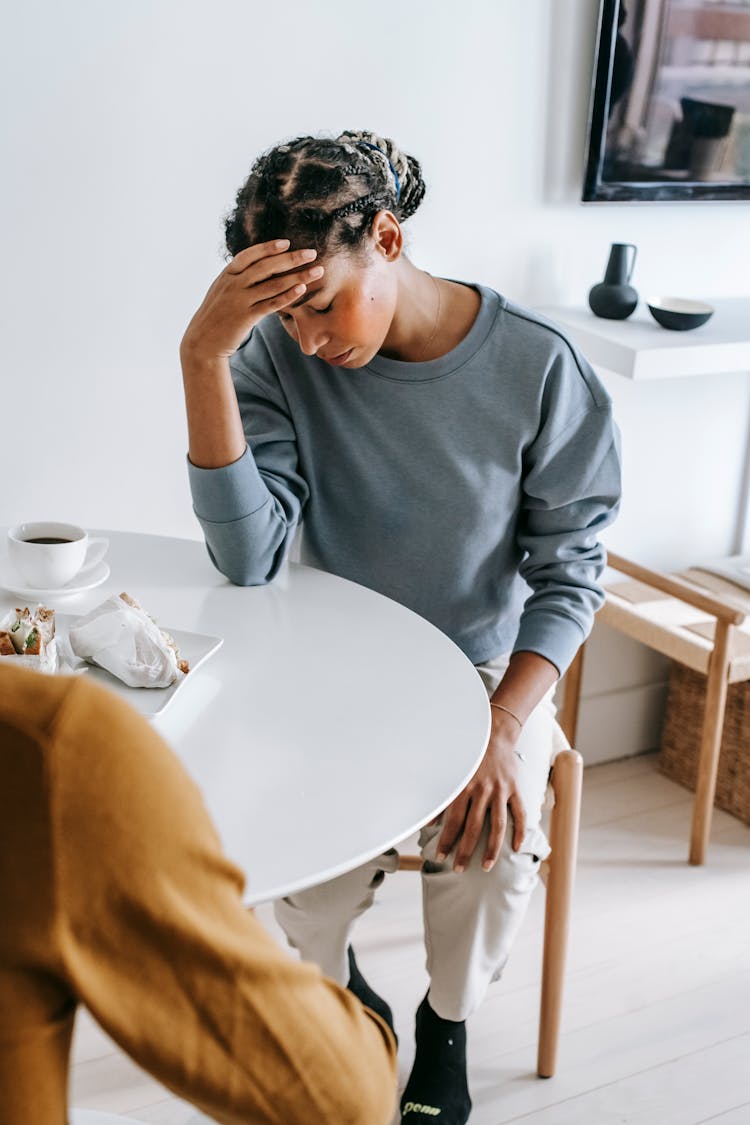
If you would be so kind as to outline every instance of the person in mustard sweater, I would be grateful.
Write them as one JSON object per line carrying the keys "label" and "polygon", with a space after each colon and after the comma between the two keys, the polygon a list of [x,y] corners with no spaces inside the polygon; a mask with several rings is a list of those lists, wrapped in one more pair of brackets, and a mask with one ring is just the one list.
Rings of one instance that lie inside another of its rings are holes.
{"label": "person in mustard sweater", "polygon": [[2,1125],[66,1125],[69,1051],[77,1005],[84,1004],[109,1035],[139,1064],[170,1089],[222,1124],[386,1125],[394,1109],[396,1089],[395,1043],[384,1021],[312,965],[291,960],[242,905],[243,875],[226,858],[197,788],[162,739],[125,703],[82,677],[48,676],[0,661],[0,1117]]}

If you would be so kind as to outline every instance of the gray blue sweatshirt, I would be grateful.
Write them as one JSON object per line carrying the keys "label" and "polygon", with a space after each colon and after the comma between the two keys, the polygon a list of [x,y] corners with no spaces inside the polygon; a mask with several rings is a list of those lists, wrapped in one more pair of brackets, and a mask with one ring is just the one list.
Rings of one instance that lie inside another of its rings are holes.
{"label": "gray blue sweatshirt", "polygon": [[609,398],[593,371],[556,325],[478,285],[482,307],[468,335],[450,353],[429,362],[409,363],[377,356],[362,369],[333,368],[318,358],[305,356],[275,316],[261,322],[230,362],[248,447],[238,462],[214,470],[188,465],[193,501],[213,563],[236,585],[265,584],[278,572],[298,525],[302,523],[301,561],[376,590],[416,611],[452,638],[475,664],[509,651],[528,650],[543,655],[563,673],[588,632],[603,596],[597,582],[606,558],[596,535],[615,517],[620,489],[618,442]]}

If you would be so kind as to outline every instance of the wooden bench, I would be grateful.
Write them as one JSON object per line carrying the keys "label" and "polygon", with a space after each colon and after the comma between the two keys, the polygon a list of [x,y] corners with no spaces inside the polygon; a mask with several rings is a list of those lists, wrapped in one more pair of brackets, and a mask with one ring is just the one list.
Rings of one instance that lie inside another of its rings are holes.
{"label": "wooden bench", "polygon": [[[664,575],[610,552],[607,565],[631,580],[605,583],[606,601],[596,620],[706,676],[706,694],[689,849],[689,863],[703,865],[709,840],[728,684],[750,680],[750,593],[726,580],[695,567],[676,575]],[[575,744],[585,644],[579,651],[566,676],[560,723],[570,743]]]}

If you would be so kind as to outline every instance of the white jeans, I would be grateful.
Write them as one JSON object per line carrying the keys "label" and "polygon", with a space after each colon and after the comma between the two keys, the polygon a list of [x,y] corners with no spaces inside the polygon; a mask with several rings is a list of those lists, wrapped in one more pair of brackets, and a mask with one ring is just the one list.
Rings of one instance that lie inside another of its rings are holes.
{"label": "white jeans", "polygon": [[[463,1020],[478,1007],[490,983],[500,977],[537,880],[540,863],[549,853],[549,845],[539,825],[553,756],[566,744],[556,721],[551,689],[529,717],[517,743],[519,792],[526,812],[527,829],[519,852],[512,851],[512,823],[509,817],[499,859],[490,872],[482,870],[481,861],[487,839],[488,823],[470,862],[462,874],[452,872],[453,852],[440,864],[435,859],[441,823],[422,828],[418,842],[423,860],[422,880],[424,924],[431,1007],[444,1019]],[[343,876],[275,902],[275,914],[290,943],[307,960],[316,962],[328,976],[345,986],[348,981],[347,948],[353,923],[373,902],[376,887],[398,866],[398,852],[394,848]],[[477,666],[489,695],[493,694],[509,663],[507,655]]]}

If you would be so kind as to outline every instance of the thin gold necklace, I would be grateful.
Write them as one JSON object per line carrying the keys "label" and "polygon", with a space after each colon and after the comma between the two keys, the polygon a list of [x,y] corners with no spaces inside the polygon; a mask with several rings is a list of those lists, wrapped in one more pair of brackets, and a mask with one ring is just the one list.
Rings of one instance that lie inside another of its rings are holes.
{"label": "thin gold necklace", "polygon": [[429,275],[435,288],[437,296],[437,310],[431,332],[425,343],[419,356],[417,362],[422,361],[427,352],[429,347],[435,336],[439,323],[441,307],[441,294],[439,285],[433,275]]}

